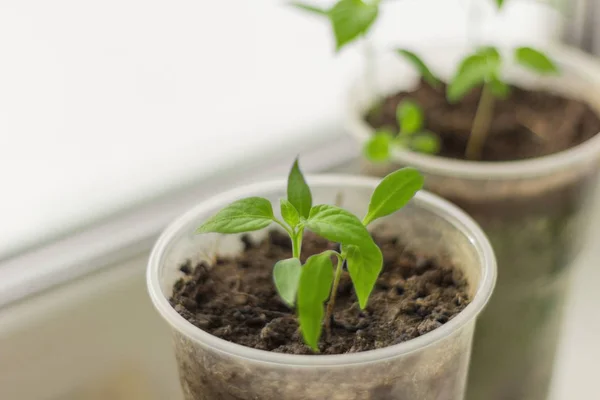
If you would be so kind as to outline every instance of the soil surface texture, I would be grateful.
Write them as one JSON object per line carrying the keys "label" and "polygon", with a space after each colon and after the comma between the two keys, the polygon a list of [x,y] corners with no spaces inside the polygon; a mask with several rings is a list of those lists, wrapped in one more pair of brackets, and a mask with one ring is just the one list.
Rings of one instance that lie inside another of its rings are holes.
{"label": "soil surface texture", "polygon": [[[526,90],[518,87],[511,87],[511,94],[504,100],[496,99],[493,120],[483,149],[481,161],[511,161],[539,157],[563,151],[578,145],[596,135],[600,130],[600,119],[595,111],[584,102],[564,97],[550,92]],[[422,80],[414,91],[401,92],[386,98],[366,116],[367,123],[376,128],[391,127],[395,133],[399,129],[396,119],[396,108],[402,100],[414,100],[423,110],[425,117],[425,127],[440,136],[442,143],[440,157],[464,159],[465,148],[470,134],[482,89],[475,89],[457,104],[449,104],[446,99],[446,86],[442,85],[437,89]]]}
{"label": "soil surface texture", "polygon": [[[203,330],[222,339],[257,349],[290,354],[314,354],[303,342],[294,311],[287,307],[277,294],[273,283],[272,270],[276,261],[291,257],[291,245],[288,237],[276,231],[271,231],[266,239],[259,243],[253,243],[248,237],[244,237],[245,251],[235,258],[218,258],[214,267],[204,263],[192,266],[189,261],[180,267],[186,276],[175,283],[171,304],[184,318]],[[446,261],[409,251],[395,238],[374,235],[375,240],[381,248],[384,256],[384,268],[373,292],[366,310],[360,311],[348,273],[344,272],[338,291],[332,324],[332,336],[327,338],[324,332],[320,345],[320,354],[336,354],[360,352],[384,347],[410,340],[440,327],[462,311],[469,303],[467,283],[461,272]],[[308,232],[304,238],[302,262],[309,256],[337,246]]]}

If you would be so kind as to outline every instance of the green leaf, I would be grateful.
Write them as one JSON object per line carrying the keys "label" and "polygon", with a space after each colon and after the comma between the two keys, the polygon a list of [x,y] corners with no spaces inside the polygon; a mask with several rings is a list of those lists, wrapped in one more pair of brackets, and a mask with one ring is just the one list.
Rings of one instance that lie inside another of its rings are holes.
{"label": "green leaf", "polygon": [[366,34],[378,16],[379,8],[378,2],[374,2],[366,3],[362,0],[340,0],[329,10],[328,14],[332,24],[336,42],[336,49],[337,51],[360,36]]}
{"label": "green leaf", "polygon": [[498,9],[501,9],[503,7],[505,0],[495,0],[495,2],[497,6]]}
{"label": "green leaf", "polygon": [[441,142],[439,136],[432,132],[427,131],[423,131],[413,137],[410,144],[411,149],[415,151],[427,154],[437,154],[441,147]]}
{"label": "green leaf", "polygon": [[398,170],[386,176],[375,189],[371,197],[368,212],[363,221],[365,226],[369,224],[376,219],[389,215],[397,211],[409,202],[419,190],[423,187],[424,179],[422,175],[414,168],[407,167]]}
{"label": "green leaf", "polygon": [[416,102],[408,100],[405,100],[399,104],[396,110],[396,117],[400,128],[400,132],[406,135],[416,133],[422,128],[424,119],[422,110]]}
{"label": "green leaf", "polygon": [[298,159],[296,159],[290,172],[288,177],[287,194],[288,200],[297,210],[300,216],[308,218],[312,205],[312,197],[310,189],[305,180],[298,163]]}
{"label": "green leaf", "polygon": [[458,74],[454,78],[447,88],[447,98],[450,103],[454,103],[458,101],[476,87],[485,83],[488,72],[485,60],[480,55],[473,55],[466,59],[461,66]]}
{"label": "green leaf", "polygon": [[371,239],[371,243],[366,243],[361,246],[351,245],[343,248],[345,252],[348,270],[353,283],[361,310],[366,307],[368,300],[383,266],[383,257],[381,251],[377,245]]}
{"label": "green leaf", "polygon": [[510,86],[505,83],[498,78],[493,78],[486,84],[488,84],[494,96],[499,97],[497,98],[503,99],[507,98],[510,93]]}
{"label": "green leaf", "polygon": [[333,264],[332,264],[329,251],[309,257],[301,271],[299,286],[297,296],[297,306],[299,317],[300,327],[305,341],[313,350],[318,351],[318,342],[321,334],[324,311],[324,303],[328,299],[333,281]]}
{"label": "green leaf", "polygon": [[297,258],[289,258],[291,259],[280,260],[275,264],[273,272],[274,284],[281,298],[291,307],[293,307],[295,302],[302,271],[302,266],[300,260]]}
{"label": "green leaf", "polygon": [[393,138],[392,145],[392,146],[397,147],[403,149],[408,148],[410,145],[411,139],[411,135],[405,135],[401,133],[400,134]]}
{"label": "green leaf", "polygon": [[477,49],[476,54],[480,55],[480,56],[484,57],[489,66],[492,71],[499,68],[501,64],[501,56],[497,48],[490,46],[482,46]]}
{"label": "green leaf", "polygon": [[327,10],[319,8],[314,6],[299,2],[291,2],[290,5],[296,8],[316,14],[320,15],[327,16]]}
{"label": "green leaf", "polygon": [[524,67],[540,74],[555,74],[559,73],[559,70],[555,63],[546,55],[540,51],[529,47],[520,47],[515,50],[515,55],[516,61]]}
{"label": "green leaf", "polygon": [[266,199],[258,197],[251,197],[236,201],[223,209],[206,221],[197,229],[196,233],[204,233],[213,232],[229,234],[253,231],[265,228],[273,221],[274,217],[271,202]]}
{"label": "green leaf", "polygon": [[488,47],[480,50],[464,59],[459,68],[457,73],[448,87],[447,92],[447,97],[449,102],[453,103],[459,100],[476,87],[482,85],[493,76],[497,76],[501,62],[500,56],[496,49]]}
{"label": "green leaf", "polygon": [[369,139],[365,144],[363,151],[365,155],[370,161],[375,162],[384,162],[389,160],[390,153],[389,150],[390,143],[393,139],[393,135],[387,131],[379,131],[372,135]]}
{"label": "green leaf", "polygon": [[297,226],[299,222],[299,214],[295,207],[286,199],[280,199],[280,206],[282,217],[285,222],[293,228]]}
{"label": "green leaf", "polygon": [[414,53],[410,51],[403,49],[398,49],[397,52],[413,65],[418,71],[422,77],[427,83],[433,87],[437,88],[441,86],[441,81],[434,75],[421,58]]}
{"label": "green leaf", "polygon": [[364,243],[373,240],[366,228],[355,215],[341,208],[330,205],[317,205],[311,209],[310,216],[306,223],[306,227],[315,233],[330,241],[347,245],[353,244],[359,246]]}

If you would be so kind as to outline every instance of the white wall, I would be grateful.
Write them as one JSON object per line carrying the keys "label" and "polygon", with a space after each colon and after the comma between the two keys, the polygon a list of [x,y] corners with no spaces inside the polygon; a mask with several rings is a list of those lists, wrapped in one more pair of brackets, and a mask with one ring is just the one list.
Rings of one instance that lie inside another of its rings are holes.
{"label": "white wall", "polygon": [[[286,0],[184,0],[110,0],[99,2],[71,0],[0,2],[0,181],[7,196],[2,197],[0,212],[0,258],[51,239],[194,179],[217,173],[230,166],[269,154],[284,146],[292,148],[302,142],[318,143],[325,133],[318,126],[337,121],[343,85],[351,79],[358,61],[355,48],[335,57],[327,23],[286,7]],[[374,36],[384,46],[396,41],[405,45],[443,39],[451,41],[464,39],[467,0],[401,0],[388,2]],[[554,18],[531,1],[513,0],[499,18],[486,16],[486,36],[521,37],[536,41],[553,35]],[[470,0],[487,5],[493,0]]]}

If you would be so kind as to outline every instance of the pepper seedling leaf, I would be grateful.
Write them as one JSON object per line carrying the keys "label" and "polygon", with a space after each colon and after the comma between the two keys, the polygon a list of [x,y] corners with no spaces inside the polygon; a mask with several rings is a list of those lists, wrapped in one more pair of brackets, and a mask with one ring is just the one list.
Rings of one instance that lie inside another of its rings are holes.
{"label": "pepper seedling leaf", "polygon": [[333,281],[333,267],[330,252],[329,251],[309,257],[301,271],[297,296],[297,306],[299,317],[300,327],[305,341],[313,350],[318,351],[318,341],[321,334],[324,311],[324,303],[328,299]]}
{"label": "pepper seedling leaf", "polygon": [[402,149],[411,147],[410,146],[411,141],[411,137],[406,135],[397,135],[397,136],[393,138],[392,145],[392,146],[397,147]]}
{"label": "pepper seedling leaf", "polygon": [[405,100],[399,104],[396,110],[396,116],[398,124],[400,127],[400,132],[404,135],[410,135],[415,133],[422,129],[424,119],[422,111],[418,104],[410,100]]}
{"label": "pepper seedling leaf", "polygon": [[340,0],[327,12],[333,28],[336,42],[336,50],[338,51],[346,45],[354,40],[358,37],[366,34],[377,18],[379,11],[379,1],[366,2],[362,0]]}
{"label": "pepper seedling leaf", "polygon": [[279,260],[274,266],[273,272],[274,284],[281,298],[291,307],[293,307],[296,300],[296,296],[300,280],[300,276],[302,271],[302,264],[298,258],[289,258],[291,259]]}
{"label": "pepper seedling leaf", "polygon": [[465,58],[459,67],[457,73],[448,87],[447,92],[447,98],[449,102],[455,103],[476,87],[484,84],[493,78],[498,76],[501,65],[501,57],[497,49],[493,47],[484,47],[479,49],[473,54]]}
{"label": "pepper seedling leaf", "polygon": [[371,241],[360,246],[353,245],[345,246],[343,249],[345,252],[348,270],[358,299],[360,308],[363,309],[367,306],[368,300],[383,266],[383,259],[382,252],[372,239]]}
{"label": "pepper seedling leaf", "polygon": [[389,160],[390,154],[390,144],[393,139],[393,135],[388,131],[384,130],[380,130],[373,134],[365,144],[363,151],[365,155],[370,161],[375,162],[384,162]]}
{"label": "pepper seedling leaf", "polygon": [[412,137],[410,143],[410,148],[416,151],[426,154],[437,154],[440,150],[441,146],[441,142],[439,136],[432,132],[426,131],[422,131]]}
{"label": "pepper seedling leaf", "polygon": [[540,51],[529,47],[520,47],[515,50],[515,59],[522,66],[540,74],[556,74],[560,72],[557,66],[547,55]]}
{"label": "pepper seedling leaf", "polygon": [[369,206],[368,212],[363,221],[364,225],[366,226],[376,219],[392,214],[407,204],[414,195],[418,191],[423,187],[424,179],[422,175],[414,168],[407,167],[398,170],[388,175],[381,181],[372,194]]}
{"label": "pepper seedling leaf", "polygon": [[359,246],[366,242],[372,241],[371,237],[367,229],[355,215],[339,207],[324,204],[315,206],[311,209],[310,215],[306,223],[307,228],[317,234],[330,241],[347,245],[353,244]]}
{"label": "pepper seedling leaf", "polygon": [[[355,215],[341,208],[331,205],[312,206],[312,196],[296,161],[289,174],[288,187],[288,200],[283,199],[280,203],[283,222],[274,216],[271,202],[265,198],[251,197],[236,201],[219,211],[198,228],[198,232],[240,233],[264,228],[273,222],[280,224],[291,237],[293,258],[277,261],[273,267],[273,281],[276,289],[283,301],[291,307],[295,304],[302,333],[306,344],[317,352],[324,316],[324,304],[328,299],[334,304],[335,293],[333,289],[334,273],[331,257],[336,256],[339,263],[346,262],[361,309],[365,308],[383,264],[382,253],[365,226],[375,219],[393,212],[408,202],[410,197],[422,186],[423,178],[413,169],[407,168],[388,175],[374,191],[365,221],[361,222]],[[339,243],[339,251],[329,250],[308,258],[305,265],[301,265],[300,257],[303,231],[306,227],[327,240]],[[409,140],[419,138],[424,132],[419,132],[405,137]],[[341,277],[343,263],[338,265],[335,280]],[[396,144],[397,136],[392,140]],[[327,323],[331,316],[327,315]]]}
{"label": "pepper seedling leaf", "polygon": [[300,2],[290,2],[289,4],[294,7],[314,14],[325,16],[327,16],[328,11],[325,9],[320,8],[312,5]]}
{"label": "pepper seedling leaf", "polygon": [[476,54],[480,55],[480,56],[484,57],[490,68],[490,70],[496,70],[500,67],[501,61],[501,56],[497,48],[490,46],[482,46],[477,49]]}
{"label": "pepper seedling leaf", "polygon": [[283,219],[290,227],[295,228],[298,224],[300,220],[299,214],[295,207],[288,200],[284,199],[280,199],[280,206],[281,214]]}
{"label": "pepper seedling leaf", "polygon": [[485,83],[485,80],[488,74],[487,64],[484,58],[478,55],[472,55],[464,61],[458,74],[454,78],[448,87],[447,92],[447,98],[450,103],[454,103],[458,101],[462,98],[474,88]]}
{"label": "pepper seedling leaf", "polygon": [[308,218],[312,205],[312,194],[299,167],[298,159],[296,159],[291,169],[288,177],[287,192],[288,201],[293,205],[301,217]]}
{"label": "pepper seedling leaf", "polygon": [[429,68],[422,59],[413,52],[405,49],[397,49],[397,52],[415,67],[420,74],[423,79],[430,85],[435,88],[441,87],[441,81],[433,74]]}
{"label": "pepper seedling leaf", "polygon": [[510,89],[509,85],[508,85],[501,80],[497,78],[491,78],[493,79],[489,80],[488,84],[494,96],[499,97],[497,98],[503,99],[507,98],[510,93]]}
{"label": "pepper seedling leaf", "polygon": [[251,197],[236,201],[232,203],[207,220],[197,229],[197,233],[203,233],[214,232],[227,234],[253,231],[265,228],[273,222],[274,216],[272,206],[270,201],[266,199],[258,197]]}

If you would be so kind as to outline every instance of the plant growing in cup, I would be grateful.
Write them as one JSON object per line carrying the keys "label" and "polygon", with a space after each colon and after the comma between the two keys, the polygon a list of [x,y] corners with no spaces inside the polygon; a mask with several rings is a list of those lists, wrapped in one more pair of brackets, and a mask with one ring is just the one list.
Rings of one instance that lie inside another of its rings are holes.
{"label": "plant growing in cup", "polygon": [[[288,178],[287,199],[280,199],[282,220],[275,217],[269,199],[258,197],[241,199],[227,206],[205,222],[198,229],[198,233],[212,232],[226,234],[248,232],[263,229],[273,223],[279,225],[289,236],[292,248],[292,258],[276,261],[273,272],[274,283],[281,298],[291,307],[296,306],[300,327],[305,341],[313,350],[318,351],[318,342],[321,335],[321,327],[324,323],[328,335],[331,335],[331,320],[338,288],[343,270],[346,263],[361,310],[365,308],[383,265],[382,253],[366,227],[376,220],[396,212],[406,204],[423,185],[423,177],[415,170],[410,168],[397,170],[383,179],[373,193],[367,212],[362,221],[351,213],[337,206],[324,204],[313,206],[311,191],[295,161]],[[304,230],[309,230],[330,241],[341,244],[341,251],[327,250],[309,257],[303,265],[300,259]],[[323,305],[327,301],[327,311],[323,313]],[[335,260],[335,273],[331,259]]]}
{"label": "plant growing in cup", "polygon": [[[446,95],[449,102],[453,104],[461,100],[477,87],[482,87],[479,103],[465,151],[465,158],[473,160],[477,160],[481,158],[483,146],[492,121],[496,99],[506,99],[510,92],[510,87],[502,78],[502,68],[504,60],[497,48],[490,46],[478,48],[478,49],[461,60],[454,76],[447,87]],[[521,66],[541,75],[558,74],[559,70],[555,64],[543,51],[530,47],[519,47],[514,50],[514,60]],[[424,61],[415,53],[404,49],[400,49],[396,51],[415,67],[423,80],[433,87],[441,87],[441,80],[434,75]],[[436,153],[441,146],[427,146],[424,150],[418,147],[413,150],[429,153]],[[368,149],[374,142],[381,142],[377,132],[372,139],[365,145]],[[373,161],[381,161],[383,160],[367,150],[366,155]],[[399,125],[403,124],[400,118]],[[399,104],[399,110],[403,105]]]}
{"label": "plant growing in cup", "polygon": [[[495,264],[490,245],[475,224],[457,208],[439,198],[419,191],[424,181],[420,173],[411,168],[397,170],[380,181],[368,178],[336,176],[305,179],[296,161],[286,182],[269,182],[236,189],[206,201],[174,222],[159,239],[149,261],[148,280],[150,294],[157,308],[173,328],[175,352],[185,399],[296,400],[332,398],[381,400],[393,398],[462,400],[475,319],[489,298],[495,282]],[[341,196],[345,207],[333,205]]]}

